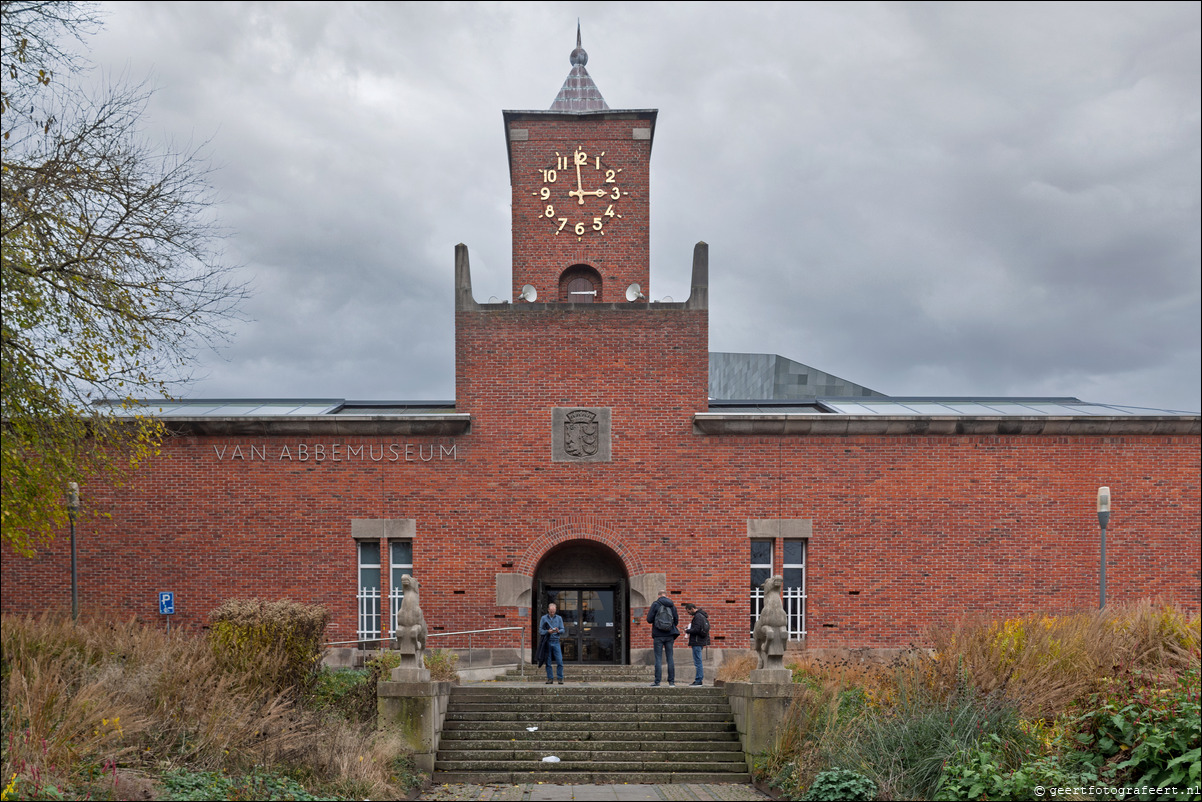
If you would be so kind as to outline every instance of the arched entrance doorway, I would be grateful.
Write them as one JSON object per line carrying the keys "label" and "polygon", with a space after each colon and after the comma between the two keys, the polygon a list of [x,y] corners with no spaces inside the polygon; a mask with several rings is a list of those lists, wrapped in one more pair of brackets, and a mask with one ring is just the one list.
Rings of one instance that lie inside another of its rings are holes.
{"label": "arched entrance doorway", "polygon": [[553,601],[564,619],[566,632],[561,641],[565,663],[627,664],[629,651],[627,619],[629,607],[628,578],[626,568],[618,555],[604,544],[584,539],[561,543],[544,555],[535,571],[532,591],[536,600],[532,608],[533,643],[537,644],[538,622]]}

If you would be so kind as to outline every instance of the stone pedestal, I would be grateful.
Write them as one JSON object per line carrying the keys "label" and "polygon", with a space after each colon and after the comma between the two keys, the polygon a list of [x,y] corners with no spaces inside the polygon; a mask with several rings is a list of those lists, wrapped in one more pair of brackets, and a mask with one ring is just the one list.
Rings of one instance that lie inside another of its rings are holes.
{"label": "stone pedestal", "polygon": [[786,680],[782,682],[729,682],[724,685],[739,734],[749,771],[753,770],[754,758],[763,753],[771,747],[793,699],[794,689],[790,671],[786,669],[763,669],[751,673],[777,676],[782,670]]}
{"label": "stone pedestal", "polygon": [[[397,681],[383,681],[378,684],[378,726],[382,729],[394,729],[400,731],[414,751],[414,761],[417,769],[428,774],[432,773],[453,682]],[[393,676],[399,671],[412,671],[416,669],[394,669]],[[422,668],[428,678],[429,672]]]}
{"label": "stone pedestal", "polygon": [[766,668],[752,670],[749,675],[749,682],[757,684],[791,684],[793,678],[791,670],[786,668]]}
{"label": "stone pedestal", "polygon": [[425,683],[430,682],[431,675],[429,670],[425,668],[409,667],[402,666],[391,670],[390,677],[393,682],[404,683]]}

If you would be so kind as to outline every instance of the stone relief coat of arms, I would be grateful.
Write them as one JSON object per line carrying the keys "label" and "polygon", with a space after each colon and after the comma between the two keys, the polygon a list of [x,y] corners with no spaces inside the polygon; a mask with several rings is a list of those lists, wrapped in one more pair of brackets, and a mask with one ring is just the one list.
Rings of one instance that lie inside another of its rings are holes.
{"label": "stone relief coat of arms", "polygon": [[594,456],[598,453],[599,445],[599,425],[595,414],[585,410],[575,410],[566,414],[563,435],[564,451],[571,456],[580,457]]}

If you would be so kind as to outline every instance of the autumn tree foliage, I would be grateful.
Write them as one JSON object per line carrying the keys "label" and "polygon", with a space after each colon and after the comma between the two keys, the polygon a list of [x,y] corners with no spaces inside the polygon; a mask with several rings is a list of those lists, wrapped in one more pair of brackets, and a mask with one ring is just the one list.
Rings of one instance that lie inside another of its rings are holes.
{"label": "autumn tree foliage", "polygon": [[73,52],[99,25],[92,7],[78,4],[5,0],[0,4],[3,66],[2,131],[2,356],[3,494],[0,524],[3,541],[27,555],[65,526],[64,486],[102,474],[116,480],[156,450],[162,431],[158,420],[137,414],[136,398],[167,397],[175,379],[185,378],[194,347],[220,339],[244,292],[221,259],[207,166],[192,149],[157,148],[148,144],[139,127],[150,93],[144,85],[117,83],[98,90],[85,89],[86,64]]}

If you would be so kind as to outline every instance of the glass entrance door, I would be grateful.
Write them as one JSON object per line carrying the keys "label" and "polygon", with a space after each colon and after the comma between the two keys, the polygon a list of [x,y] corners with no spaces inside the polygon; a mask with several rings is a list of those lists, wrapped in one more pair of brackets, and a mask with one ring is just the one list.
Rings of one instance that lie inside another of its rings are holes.
{"label": "glass entrance door", "polygon": [[563,617],[566,630],[561,642],[565,662],[611,663],[618,662],[620,657],[617,647],[617,624],[615,620],[615,590],[611,588],[561,588],[547,587],[547,597],[557,604],[559,614]]}

